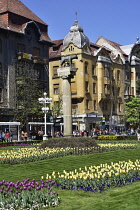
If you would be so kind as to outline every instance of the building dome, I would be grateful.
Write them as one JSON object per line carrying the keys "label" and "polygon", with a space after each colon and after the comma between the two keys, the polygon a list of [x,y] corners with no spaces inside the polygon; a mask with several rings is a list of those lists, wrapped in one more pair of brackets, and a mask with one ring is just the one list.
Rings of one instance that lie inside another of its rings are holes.
{"label": "building dome", "polygon": [[88,37],[83,33],[83,28],[79,25],[77,19],[72,27],[71,25],[70,31],[66,36],[64,39],[63,44],[63,49],[61,50],[65,50],[68,46],[71,42],[72,43],[79,48],[83,48],[84,44],[85,45],[89,46],[90,45]]}

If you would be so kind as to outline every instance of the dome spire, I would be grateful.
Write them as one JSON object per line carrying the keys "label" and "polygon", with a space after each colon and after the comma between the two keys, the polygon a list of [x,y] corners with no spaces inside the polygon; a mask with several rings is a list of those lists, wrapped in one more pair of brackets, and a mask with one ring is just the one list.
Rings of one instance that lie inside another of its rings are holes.
{"label": "dome spire", "polygon": [[75,15],[76,15],[75,24],[78,24],[78,12],[76,10]]}
{"label": "dome spire", "polygon": [[78,23],[77,16],[77,12],[75,12],[76,16],[76,19],[74,25],[73,24],[70,28],[70,31],[66,36],[63,41],[63,47],[62,51],[66,49],[66,46],[67,48],[69,44],[72,43],[79,48],[83,48],[84,44],[85,45],[89,46],[90,44],[88,37],[84,34],[83,29]]}
{"label": "dome spire", "polygon": [[76,21],[78,21],[78,17],[77,19],[78,15],[78,12],[76,11],[75,13],[76,17]]}

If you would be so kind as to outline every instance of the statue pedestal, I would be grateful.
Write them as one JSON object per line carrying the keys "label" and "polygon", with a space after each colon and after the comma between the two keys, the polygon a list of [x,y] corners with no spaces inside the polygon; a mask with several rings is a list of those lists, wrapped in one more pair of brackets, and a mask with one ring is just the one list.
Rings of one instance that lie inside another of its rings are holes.
{"label": "statue pedestal", "polygon": [[73,67],[67,66],[69,67],[62,67],[57,69],[58,76],[62,78],[63,79],[67,79],[69,76],[69,78],[73,78],[75,75],[77,70],[78,69]]}

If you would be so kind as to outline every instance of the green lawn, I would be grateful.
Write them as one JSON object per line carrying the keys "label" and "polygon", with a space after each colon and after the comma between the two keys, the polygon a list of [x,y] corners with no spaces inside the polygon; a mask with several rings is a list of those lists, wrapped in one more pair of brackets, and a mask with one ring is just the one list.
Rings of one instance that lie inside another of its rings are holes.
{"label": "green lawn", "polygon": [[[76,156],[69,156],[58,158],[41,161],[26,164],[14,165],[0,165],[0,181],[4,180],[9,181],[7,180],[14,181],[20,180],[27,178],[33,178],[39,180],[43,174],[45,178],[45,176],[48,172],[50,174],[54,171],[61,172],[64,170],[69,171],[80,168],[84,168],[85,166],[98,165],[102,163],[106,163],[110,164],[112,162],[116,162],[125,160],[126,161],[130,160],[135,161],[136,159],[140,159],[140,148],[136,148],[138,149],[120,150],[112,152],[91,154],[92,155]],[[61,199],[61,203],[59,207],[55,207],[55,209],[62,210],[78,210],[76,209],[85,210],[94,210],[92,209],[99,210],[119,210],[123,209],[132,210],[140,210],[140,182],[138,181],[131,185],[127,185],[123,187],[112,189],[102,193],[95,193],[79,191],[73,191],[57,190]],[[53,206],[50,210],[54,208]]]}
{"label": "green lawn", "polygon": [[[140,208],[140,198],[139,200],[140,194],[140,182],[136,182],[131,185],[127,185],[123,187],[111,189],[107,191],[102,193],[98,193],[84,192],[76,191],[78,192],[70,191],[58,191],[60,195],[61,199],[61,204],[57,207],[55,207],[56,210],[78,210],[76,209],[83,210],[139,210]],[[54,209],[54,208],[50,208],[50,210]]]}

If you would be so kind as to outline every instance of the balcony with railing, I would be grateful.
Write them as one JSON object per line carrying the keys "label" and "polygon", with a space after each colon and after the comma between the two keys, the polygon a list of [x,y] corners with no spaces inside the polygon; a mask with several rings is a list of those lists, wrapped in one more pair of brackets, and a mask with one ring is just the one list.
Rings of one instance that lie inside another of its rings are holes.
{"label": "balcony with railing", "polygon": [[39,56],[34,56],[31,54],[22,52],[18,52],[18,56],[17,54],[18,58],[18,60],[30,60],[34,62],[32,63],[46,64],[47,64],[48,59],[47,58],[43,58]]}
{"label": "balcony with railing", "polygon": [[32,54],[30,54],[22,52],[18,52],[17,57],[18,55],[18,60],[32,60]]}

